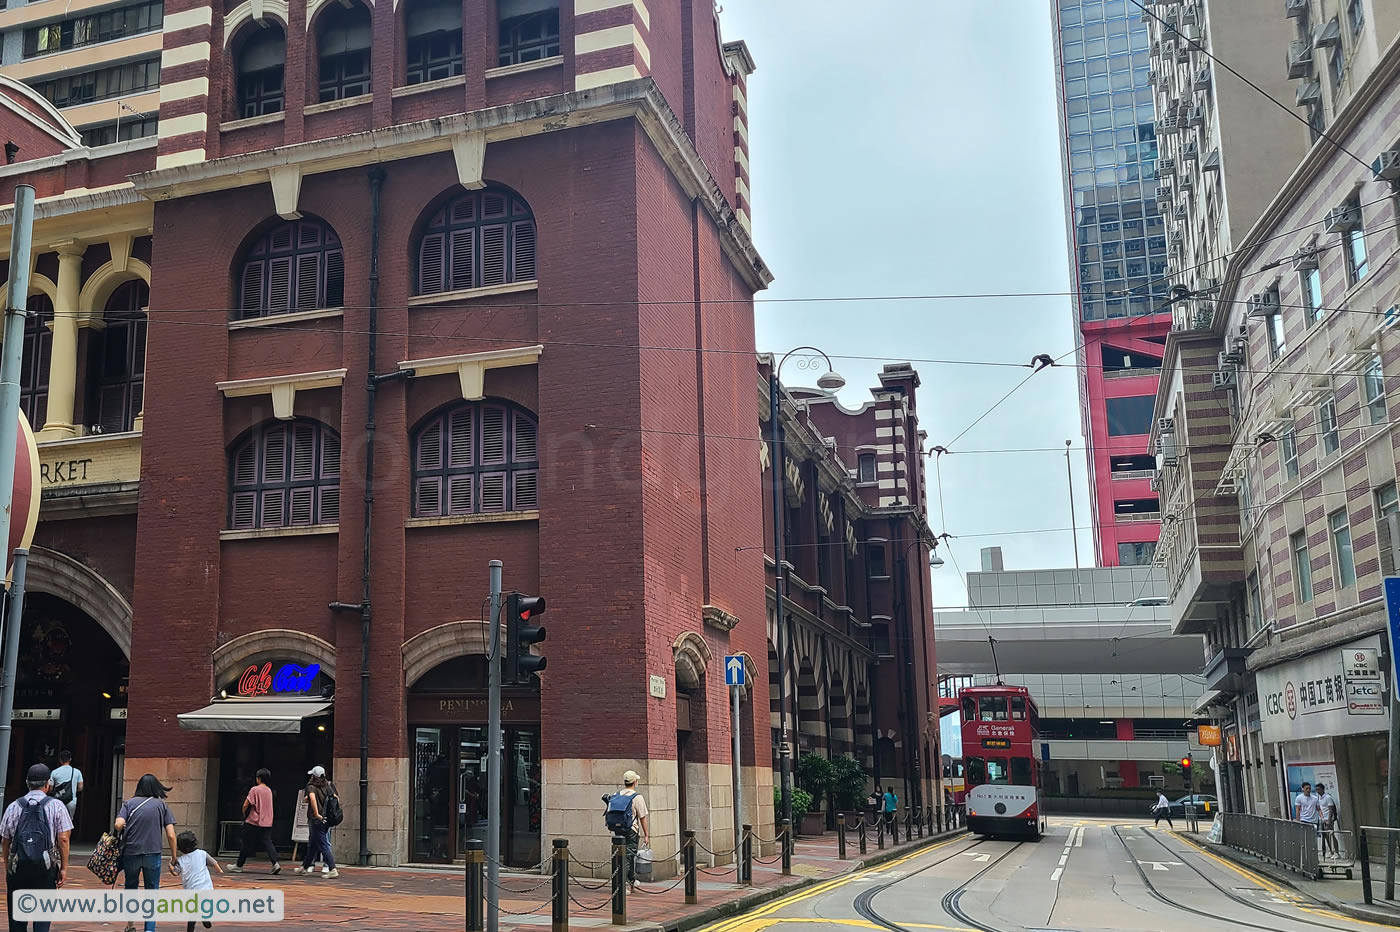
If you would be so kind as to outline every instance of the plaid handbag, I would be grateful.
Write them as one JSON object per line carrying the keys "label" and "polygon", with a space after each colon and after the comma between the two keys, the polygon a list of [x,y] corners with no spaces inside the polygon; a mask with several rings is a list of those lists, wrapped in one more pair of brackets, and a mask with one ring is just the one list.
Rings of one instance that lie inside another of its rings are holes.
{"label": "plaid handbag", "polygon": [[87,863],[87,869],[91,872],[105,885],[113,884],[121,870],[123,841],[122,834],[103,833]]}

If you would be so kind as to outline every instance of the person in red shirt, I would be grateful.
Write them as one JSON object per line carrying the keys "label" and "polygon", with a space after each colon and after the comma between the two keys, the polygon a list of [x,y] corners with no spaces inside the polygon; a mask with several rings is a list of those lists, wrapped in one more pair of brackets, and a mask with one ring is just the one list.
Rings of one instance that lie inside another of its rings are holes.
{"label": "person in red shirt", "polygon": [[271,863],[271,874],[278,874],[281,870],[278,854],[272,838],[273,812],[273,795],[268,783],[272,773],[266,768],[261,768],[255,773],[256,783],[249,791],[243,803],[244,820],[241,849],[235,865],[230,868],[232,872],[241,873],[248,857],[258,846],[265,850]]}

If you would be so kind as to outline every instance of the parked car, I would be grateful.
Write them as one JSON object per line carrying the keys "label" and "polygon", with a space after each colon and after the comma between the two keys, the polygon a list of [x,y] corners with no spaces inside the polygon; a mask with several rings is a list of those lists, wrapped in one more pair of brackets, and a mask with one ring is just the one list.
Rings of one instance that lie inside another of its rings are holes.
{"label": "parked car", "polygon": [[1196,794],[1192,796],[1184,796],[1170,803],[1170,812],[1173,818],[1184,818],[1186,804],[1193,801],[1197,816],[1213,815],[1219,808],[1217,796],[1206,794]]}

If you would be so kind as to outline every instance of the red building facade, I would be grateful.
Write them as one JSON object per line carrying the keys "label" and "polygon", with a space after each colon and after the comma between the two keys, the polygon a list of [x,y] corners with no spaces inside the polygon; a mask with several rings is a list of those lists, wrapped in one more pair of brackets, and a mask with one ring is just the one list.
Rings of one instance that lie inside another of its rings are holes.
{"label": "red building facade", "polygon": [[[226,4],[166,6],[159,136],[90,150],[64,142],[62,120],[36,104],[23,128],[59,142],[0,168],[0,197],[29,182],[39,191],[29,389],[48,479],[31,583],[34,650],[53,652],[52,640],[103,646],[101,690],[78,666],[24,707],[53,715],[16,760],[70,744],[109,801],[149,770],[169,783],[177,819],[221,847],[231,843],[244,785],[258,766],[271,766],[285,824],[306,768],[326,765],[348,810],[336,851],[377,864],[454,860],[483,829],[487,561],[503,560],[506,588],[546,595],[549,669],[534,684],[507,688],[505,860],[524,867],[542,860],[541,838],[568,836],[584,858],[606,851],[599,800],[629,768],[642,772],[658,860],[671,856],[685,828],[717,851],[733,847],[728,710],[719,657],[745,653],[757,682],[767,681],[761,552],[734,553],[762,533],[754,395],[752,295],[772,278],[748,237],[746,80],[754,65],[743,43],[723,43],[712,3],[627,1],[298,4]],[[749,822],[772,825],[769,731],[747,726],[742,760]],[[94,829],[111,813],[92,805]]]}

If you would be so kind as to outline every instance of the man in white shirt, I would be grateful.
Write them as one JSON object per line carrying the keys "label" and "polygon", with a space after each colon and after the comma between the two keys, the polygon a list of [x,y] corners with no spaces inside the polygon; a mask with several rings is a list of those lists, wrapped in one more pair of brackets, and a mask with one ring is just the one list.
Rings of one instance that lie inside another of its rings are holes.
{"label": "man in white shirt", "polygon": [[1316,830],[1320,824],[1320,800],[1318,796],[1312,793],[1311,783],[1304,781],[1301,787],[1301,791],[1295,798],[1294,802],[1298,821],[1312,825]]}
{"label": "man in white shirt", "polygon": [[1324,784],[1320,783],[1315,787],[1318,798],[1320,825],[1323,833],[1322,838],[1323,853],[1330,851],[1336,856],[1340,857],[1340,850],[1334,833],[1337,827],[1337,818],[1338,812],[1336,800],[1328,791]]}
{"label": "man in white shirt", "polygon": [[1157,801],[1152,808],[1154,816],[1154,827],[1159,824],[1160,820],[1165,817],[1168,822],[1169,828],[1174,831],[1174,825],[1171,817],[1170,804],[1163,792],[1159,789]]}
{"label": "man in white shirt", "polygon": [[83,790],[84,777],[81,771],[72,765],[72,751],[62,750],[59,755],[60,766],[53,770],[51,776],[55,796],[65,803],[71,820],[75,814],[79,795]]}

